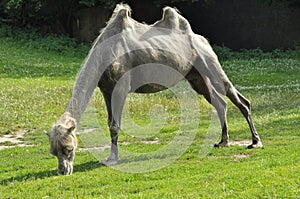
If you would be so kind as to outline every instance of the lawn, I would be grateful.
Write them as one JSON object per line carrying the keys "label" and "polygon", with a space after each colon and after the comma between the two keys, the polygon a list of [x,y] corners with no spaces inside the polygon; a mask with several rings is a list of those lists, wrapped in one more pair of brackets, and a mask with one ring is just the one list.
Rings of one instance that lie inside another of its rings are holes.
{"label": "lawn", "polygon": [[[92,140],[83,133],[78,135],[80,143],[75,159],[73,176],[57,176],[57,159],[49,154],[48,138],[43,133],[50,129],[66,108],[78,72],[90,45],[83,45],[61,37],[33,35],[25,32],[14,33],[0,30],[0,137],[7,135],[16,136],[17,132],[25,132],[22,142],[34,146],[8,148],[0,151],[0,198],[300,198],[300,67],[300,48],[284,52],[279,50],[269,53],[264,53],[259,50],[245,51],[235,53],[223,48],[216,47],[216,52],[220,55],[223,68],[233,83],[252,103],[252,113],[254,122],[264,144],[263,148],[249,150],[244,146],[233,145],[226,148],[213,148],[212,143],[220,139],[220,131],[211,118],[215,113],[202,96],[195,96],[200,119],[195,129],[185,130],[190,135],[187,146],[168,147],[177,137],[185,140],[186,136],[180,133],[181,114],[178,99],[170,90],[150,95],[132,94],[127,101],[127,115],[124,119],[124,128],[120,135],[121,163],[113,168],[96,165],[100,158],[105,158],[110,150],[106,149],[99,154],[85,148],[99,145],[106,146],[109,134],[107,127],[105,106],[101,94],[96,92],[85,114],[82,126],[94,127],[105,141],[94,139],[99,135],[91,133]],[[230,140],[236,143],[250,142],[251,135],[246,122],[236,107],[228,100],[228,117]],[[158,118],[159,128],[150,128],[153,121]],[[160,155],[154,152],[166,149],[173,149]],[[5,142],[0,145],[17,146],[13,143]],[[188,90],[183,82],[178,88]],[[133,122],[137,125],[134,129],[129,122]],[[153,156],[154,162],[148,159]],[[188,123],[183,127],[189,127]]]}

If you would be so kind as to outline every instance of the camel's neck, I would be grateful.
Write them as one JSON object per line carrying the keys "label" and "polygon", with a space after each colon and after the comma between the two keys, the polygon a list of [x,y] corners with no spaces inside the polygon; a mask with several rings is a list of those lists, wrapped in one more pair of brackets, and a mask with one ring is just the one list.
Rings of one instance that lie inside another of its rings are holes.
{"label": "camel's neck", "polygon": [[100,60],[98,56],[96,55],[100,52],[97,52],[97,48],[92,48],[87,58],[84,63],[78,76],[75,84],[73,90],[72,96],[69,102],[69,104],[66,110],[66,112],[72,113],[71,114],[78,124],[80,120],[82,114],[85,110],[87,106],[95,88],[96,88],[99,81],[102,73],[100,65]]}

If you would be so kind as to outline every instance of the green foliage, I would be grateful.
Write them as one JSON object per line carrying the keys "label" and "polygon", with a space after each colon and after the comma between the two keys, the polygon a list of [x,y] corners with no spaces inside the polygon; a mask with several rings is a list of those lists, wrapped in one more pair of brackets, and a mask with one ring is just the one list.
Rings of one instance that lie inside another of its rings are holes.
{"label": "green foliage", "polygon": [[285,7],[287,6],[293,8],[300,8],[300,1],[298,0],[260,0],[261,2],[266,3],[270,5],[274,5],[280,7]]}
{"label": "green foliage", "polygon": [[107,0],[109,1],[103,0],[97,0],[106,7],[112,9],[116,6],[117,3],[123,2],[125,1],[117,0]]}
{"label": "green foliage", "polygon": [[234,54],[234,52],[230,49],[224,46],[223,47],[216,45],[211,46],[213,47],[213,49],[217,55],[220,61],[221,60],[227,60],[233,58]]}
{"label": "green foliage", "polygon": [[3,20],[12,20],[15,24],[23,26],[34,25],[38,24],[40,21],[41,16],[39,14],[40,9],[45,5],[44,1],[40,0],[2,0],[0,4],[0,16],[2,16]]}
{"label": "green foliage", "polygon": [[[85,7],[93,7],[101,5],[109,9],[113,9],[117,3],[126,2],[121,0],[50,0],[2,0],[0,3],[0,22],[8,23],[23,27],[36,27],[47,26],[52,28],[54,27],[58,29],[57,31],[61,32],[65,34],[72,34],[72,17],[75,12]],[[281,6],[288,6],[294,8],[299,8],[300,4],[298,0],[277,0],[273,1],[267,0],[261,0],[262,4],[263,3],[273,4]],[[191,3],[200,1],[198,0],[154,0],[153,3],[158,6],[173,4],[181,2]],[[202,0],[201,3],[206,6],[213,6],[216,0]]]}
{"label": "green foliage", "polygon": [[238,51],[233,51],[230,49],[224,46],[213,45],[213,48],[218,57],[220,61],[224,61],[232,59],[243,59],[243,60],[255,58],[264,59],[268,59],[287,58],[285,57],[294,58],[300,58],[300,47],[296,46],[291,49],[286,50],[276,49],[270,52],[264,52],[260,49],[259,48],[255,49],[242,49]]}
{"label": "green foliage", "polygon": [[[47,24],[52,23],[55,21],[64,29],[60,31],[71,33],[71,20],[72,14],[82,8],[82,6],[89,7],[93,7],[97,6],[102,5],[107,8],[113,9],[117,3],[126,2],[119,0],[108,0],[110,1],[102,0],[63,0],[65,1],[57,0],[53,1],[47,0],[2,0],[0,3],[0,22],[8,22],[12,24],[24,27],[36,27]],[[188,2],[194,2],[198,0],[157,0],[153,2],[157,5],[162,5],[166,4],[179,2],[183,1]],[[51,5],[49,8],[49,3]],[[47,11],[44,9],[48,9]]]}
{"label": "green foliage", "polygon": [[92,7],[96,5],[96,0],[80,0],[79,3],[79,4],[84,5],[88,7]]}
{"label": "green foliage", "polygon": [[2,25],[0,28],[0,37],[5,40],[14,41],[18,41],[19,44],[22,43],[22,46],[35,49],[37,50],[50,51],[64,54],[68,53],[77,54],[81,54],[87,51],[90,46],[86,44],[80,43],[75,39],[60,35],[54,34],[49,34],[43,35],[36,30],[31,28],[32,29],[22,29],[12,26]]}

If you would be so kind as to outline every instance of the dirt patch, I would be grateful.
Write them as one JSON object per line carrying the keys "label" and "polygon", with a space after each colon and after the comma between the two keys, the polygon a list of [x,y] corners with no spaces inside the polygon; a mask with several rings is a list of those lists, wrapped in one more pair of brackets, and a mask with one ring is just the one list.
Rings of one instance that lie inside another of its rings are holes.
{"label": "dirt patch", "polygon": [[229,143],[229,145],[238,146],[247,146],[251,144],[251,141],[247,140],[242,140],[240,141],[233,141]]}
{"label": "dirt patch", "polygon": [[[145,140],[139,141],[139,143],[146,144],[159,144],[160,143],[158,138],[154,139],[156,140]],[[130,142],[119,142],[120,145],[129,145],[133,143]]]}
{"label": "dirt patch", "polygon": [[[98,147],[92,147],[82,148],[78,148],[77,151],[81,152],[93,150],[100,151],[104,151],[111,148],[111,147],[110,143],[109,145],[106,145]],[[140,141],[140,143],[147,144],[158,144],[160,143],[158,139],[154,139],[156,140],[146,141],[148,140],[142,141]],[[124,146],[132,144],[131,142],[127,142],[123,141],[125,142],[121,142],[117,143],[120,145],[124,145]]]}
{"label": "dirt patch", "polygon": [[21,147],[32,146],[34,145],[29,145],[25,143],[21,140],[23,139],[26,132],[25,130],[18,130],[20,131],[13,132],[13,133],[1,136],[0,137],[0,150],[7,149],[5,148]]}
{"label": "dirt patch", "polygon": [[248,154],[236,154],[232,156],[235,158],[247,158],[251,156]]}
{"label": "dirt patch", "polygon": [[78,148],[77,150],[78,152],[93,151],[93,150],[96,151],[104,151],[111,148],[110,145],[106,145],[99,147],[85,148]]}

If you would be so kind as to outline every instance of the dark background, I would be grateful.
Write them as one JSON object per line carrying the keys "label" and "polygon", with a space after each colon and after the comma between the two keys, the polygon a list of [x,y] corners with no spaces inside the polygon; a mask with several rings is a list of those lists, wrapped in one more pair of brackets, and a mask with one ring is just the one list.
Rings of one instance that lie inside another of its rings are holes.
{"label": "dark background", "polygon": [[[195,33],[205,36],[211,43],[228,47],[234,50],[259,48],[265,51],[270,51],[276,49],[288,49],[300,45],[300,0],[225,0],[163,0],[159,1],[141,0],[128,0],[123,2],[129,4],[133,11],[132,17],[141,22],[145,22],[150,24],[160,19],[162,15],[162,8],[166,5],[178,8],[181,13],[190,23]],[[23,0],[23,4],[18,8],[9,12],[4,10],[5,3],[13,0],[3,0],[0,12],[1,23],[7,23],[23,27],[34,27],[44,32],[49,32],[63,34],[76,38],[82,41],[93,41],[99,33],[99,30],[105,26],[105,23],[109,18],[117,0],[106,1],[98,0],[88,0],[84,1],[74,0]],[[40,8],[34,8],[34,5],[40,2]],[[13,16],[12,11],[16,12]]]}

